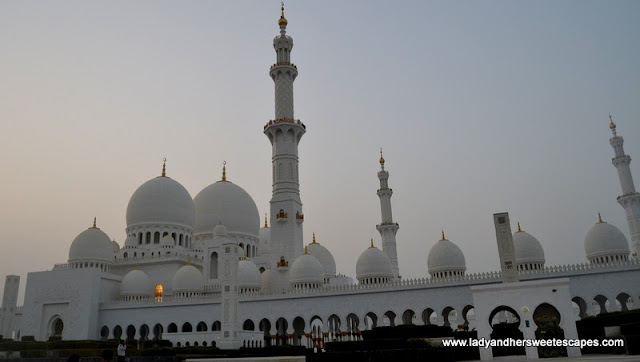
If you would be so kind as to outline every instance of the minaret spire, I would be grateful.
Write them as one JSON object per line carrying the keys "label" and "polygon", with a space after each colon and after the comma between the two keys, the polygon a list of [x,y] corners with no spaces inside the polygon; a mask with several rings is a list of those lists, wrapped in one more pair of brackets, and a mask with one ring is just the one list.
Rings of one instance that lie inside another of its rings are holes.
{"label": "minaret spire", "polygon": [[264,131],[272,146],[272,197],[270,203],[271,232],[272,248],[274,263],[284,257],[288,262],[304,252],[302,227],[304,220],[300,195],[300,190],[298,170],[298,145],[306,130],[306,126],[301,121],[294,119],[293,84],[298,74],[297,68],[291,61],[291,52],[293,45],[293,38],[285,33],[288,22],[284,14],[284,4],[281,4],[281,15],[278,21],[280,32],[273,40],[273,44],[276,55],[276,61],[270,68],[270,75],[274,83],[275,103],[275,117],[264,126]]}
{"label": "minaret spire", "polygon": [[617,135],[616,129],[616,125],[613,121],[611,114],[609,117],[609,127],[612,132],[613,136],[610,140],[610,144],[614,150],[614,157],[611,162],[617,169],[622,191],[622,195],[617,198],[618,203],[624,208],[627,217],[634,257],[638,257],[640,252],[640,193],[636,192],[635,186],[630,168],[631,157],[624,153],[623,144],[624,142],[622,137]]}
{"label": "minaret spire", "polygon": [[164,177],[166,177],[166,158],[163,158],[163,163],[161,176]]}
{"label": "minaret spire", "polygon": [[380,150],[380,158],[379,162],[382,169],[378,172],[378,176],[380,183],[380,187],[377,192],[380,199],[381,211],[381,223],[376,226],[382,238],[382,249],[389,259],[391,263],[395,280],[400,278],[396,245],[396,234],[399,228],[398,224],[393,222],[392,216],[391,197],[393,193],[392,189],[388,187],[388,182],[389,172],[384,169],[385,161],[382,154],[382,147]]}

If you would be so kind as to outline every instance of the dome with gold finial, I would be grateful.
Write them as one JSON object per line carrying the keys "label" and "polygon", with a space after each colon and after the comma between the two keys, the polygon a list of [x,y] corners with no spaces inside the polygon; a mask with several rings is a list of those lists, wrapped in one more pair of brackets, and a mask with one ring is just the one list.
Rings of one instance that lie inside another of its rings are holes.
{"label": "dome with gold finial", "polygon": [[598,222],[590,229],[585,238],[584,245],[587,259],[592,263],[607,263],[627,260],[630,252],[629,246],[625,235],[615,226],[603,221],[599,212],[598,215]]}
{"label": "dome with gold finial", "polygon": [[305,248],[305,253],[297,257],[293,263],[289,272],[291,286],[295,288],[316,288],[324,284],[324,270],[319,260],[314,256],[308,253],[308,248]]}
{"label": "dome with gold finial", "polygon": [[196,213],[195,218],[195,234],[210,234],[215,226],[222,223],[229,234],[236,234],[248,236],[258,237],[260,226],[260,217],[256,204],[250,195],[242,188],[226,179],[226,165],[224,167],[223,179],[206,187],[195,196],[194,201]]}
{"label": "dome with gold finial", "polygon": [[69,257],[68,261],[71,263],[76,262],[87,261],[112,262],[114,257],[114,247],[112,242],[108,235],[101,230],[96,225],[95,217],[93,226],[82,232],[75,238],[70,247],[69,252]]}
{"label": "dome with gold finial", "polygon": [[120,287],[120,295],[126,298],[129,297],[148,297],[153,296],[154,289],[153,284],[151,280],[147,274],[143,271],[138,269],[134,269],[126,274],[123,278]]}
{"label": "dome with gold finial", "polygon": [[380,148],[380,156],[379,163],[382,165],[386,164],[385,163],[385,158],[384,160],[383,155],[382,148]]}
{"label": "dome with gold finial", "polygon": [[201,293],[204,289],[204,278],[200,270],[195,267],[189,263],[189,264],[183,266],[176,272],[172,281],[172,290],[174,293]]}
{"label": "dome with gold finial", "polygon": [[313,233],[313,239],[312,243],[307,246],[308,253],[316,257],[320,262],[324,270],[324,274],[325,280],[336,276],[336,264],[334,258],[328,249],[316,241],[315,233]]}
{"label": "dome with gold finial", "polygon": [[451,277],[458,276],[462,276],[466,270],[466,261],[463,253],[459,247],[454,243],[448,240],[445,236],[444,231],[442,231],[442,237],[440,241],[437,241],[430,251],[427,260],[428,271],[433,278]]}
{"label": "dome with gold finial", "polygon": [[393,277],[392,266],[390,261],[386,254],[381,250],[374,246],[373,239],[371,239],[371,246],[365,249],[358,259],[356,265],[356,278],[360,284],[373,284],[386,283]]}
{"label": "dome with gold finial", "polygon": [[543,269],[545,262],[545,258],[544,251],[539,241],[532,235],[522,230],[519,221],[518,223],[518,230],[513,235],[513,240],[516,263],[517,268],[521,270],[534,270]]}
{"label": "dome with gold finial", "polygon": [[195,220],[195,209],[193,199],[187,190],[179,183],[166,175],[166,167],[164,163],[161,176],[156,177],[144,183],[134,192],[129,201],[126,212],[126,221],[128,229],[148,225],[167,224],[184,227],[190,230],[193,228]]}

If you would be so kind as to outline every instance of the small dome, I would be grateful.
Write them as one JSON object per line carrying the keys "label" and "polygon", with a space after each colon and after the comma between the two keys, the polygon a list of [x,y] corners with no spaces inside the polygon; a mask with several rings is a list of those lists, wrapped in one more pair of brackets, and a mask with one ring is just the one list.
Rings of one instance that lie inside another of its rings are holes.
{"label": "small dome", "polygon": [[164,247],[175,246],[175,241],[172,236],[168,234],[161,239],[160,244],[160,245]]}
{"label": "small dome", "polygon": [[127,227],[149,223],[179,225],[192,229],[195,221],[195,209],[193,200],[187,190],[178,182],[168,177],[160,176],[146,182],[135,191],[130,200],[127,209],[126,215]]}
{"label": "small dome", "polygon": [[112,240],[112,244],[113,250],[115,253],[119,252],[120,248],[119,244],[114,240]]}
{"label": "small dome", "polygon": [[249,260],[240,260],[238,268],[238,287],[248,289],[260,289],[262,284],[260,271],[253,261]]}
{"label": "small dome", "polygon": [[430,250],[427,261],[428,268],[428,272],[433,275],[433,274],[443,272],[451,272],[464,273],[466,270],[466,263],[464,255],[459,247],[452,242],[446,239],[443,234],[443,239],[437,242]]}
{"label": "small dome", "polygon": [[69,262],[90,260],[111,262],[114,257],[114,246],[108,235],[95,226],[82,232],[75,238],[70,247],[69,252]]}
{"label": "small dome", "polygon": [[324,277],[327,278],[334,277],[336,274],[336,264],[334,259],[332,255],[327,248],[326,248],[319,243],[315,242],[315,235],[312,243],[308,245],[307,249],[309,254],[315,256],[320,262],[323,268],[324,272]]}
{"label": "small dome", "polygon": [[122,280],[120,287],[120,294],[123,296],[152,296],[154,292],[154,287],[148,275],[144,271],[136,269],[131,271],[126,274]]}
{"label": "small dome", "polygon": [[172,283],[172,289],[174,293],[181,292],[202,292],[204,289],[204,278],[201,272],[197,268],[189,264],[182,267],[178,270],[174,276]]}
{"label": "small dome", "polygon": [[224,237],[228,236],[227,230],[225,226],[221,224],[219,224],[215,226],[213,230],[213,236],[216,237]]}
{"label": "small dome", "polygon": [[375,278],[392,278],[393,276],[391,262],[383,251],[373,246],[373,243],[372,246],[366,249],[359,257],[356,266],[356,277],[360,282],[362,279]]}
{"label": "small dome", "polygon": [[309,284],[324,284],[324,270],[317,258],[309,254],[302,254],[296,258],[289,272],[290,276],[290,284],[297,284],[306,283]]}
{"label": "small dome", "polygon": [[131,235],[129,235],[126,239],[124,244],[124,248],[136,248],[138,245],[138,241],[135,236]]}
{"label": "small dome", "polygon": [[518,231],[513,234],[513,241],[515,252],[516,264],[545,264],[545,258],[544,251],[539,241],[534,237],[528,233],[523,231]]}
{"label": "small dome", "polygon": [[198,193],[194,199],[196,212],[195,225],[195,234],[211,233],[213,228],[217,225],[223,223],[226,227],[228,233],[234,233],[245,234],[257,237],[260,223],[258,210],[255,203],[249,194],[245,190],[231,182],[225,181],[219,181],[208,186]]}
{"label": "small dome", "polygon": [[586,236],[584,241],[586,256],[590,261],[595,261],[593,259],[619,256],[625,259],[628,258],[629,250],[629,246],[625,235],[616,227],[608,223],[599,220],[589,231]]}
{"label": "small dome", "polygon": [[262,272],[260,276],[261,278],[261,284],[262,286],[261,290],[266,291],[271,291],[272,285],[272,271],[271,269],[267,269]]}

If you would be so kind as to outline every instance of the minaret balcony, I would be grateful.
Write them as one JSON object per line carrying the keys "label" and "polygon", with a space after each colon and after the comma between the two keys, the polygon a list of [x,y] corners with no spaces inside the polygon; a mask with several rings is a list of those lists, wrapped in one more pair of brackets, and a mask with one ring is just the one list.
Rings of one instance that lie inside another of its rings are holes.
{"label": "minaret balcony", "polygon": [[297,66],[295,64],[288,62],[278,62],[274,64],[270,67],[270,71],[271,70],[277,67],[284,66],[290,66],[296,69],[297,69]]}
{"label": "minaret balcony", "polygon": [[640,193],[636,192],[631,192],[617,197],[617,200],[621,200],[638,198],[640,197]]}
{"label": "minaret balcony", "polygon": [[282,223],[286,222],[288,218],[288,214],[282,210],[280,210],[280,212],[276,214],[276,221],[280,223]]}
{"label": "minaret balcony", "polygon": [[299,120],[290,119],[286,118],[281,118],[283,119],[271,120],[263,127],[263,130],[265,130],[271,126],[279,124],[289,124],[298,125],[302,127],[302,128],[306,130],[306,125]]}
{"label": "minaret balcony", "polygon": [[300,223],[304,221],[304,214],[301,214],[297,212],[296,215],[296,220],[299,224]]}

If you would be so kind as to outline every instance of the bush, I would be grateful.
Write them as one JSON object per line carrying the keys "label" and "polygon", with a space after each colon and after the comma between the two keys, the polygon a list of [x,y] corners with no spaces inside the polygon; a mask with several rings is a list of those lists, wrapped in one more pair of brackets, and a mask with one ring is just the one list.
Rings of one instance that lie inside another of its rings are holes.
{"label": "bush", "polygon": [[22,336],[21,341],[26,342],[31,342],[35,341],[35,337],[30,335],[25,335],[27,336]]}

